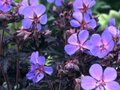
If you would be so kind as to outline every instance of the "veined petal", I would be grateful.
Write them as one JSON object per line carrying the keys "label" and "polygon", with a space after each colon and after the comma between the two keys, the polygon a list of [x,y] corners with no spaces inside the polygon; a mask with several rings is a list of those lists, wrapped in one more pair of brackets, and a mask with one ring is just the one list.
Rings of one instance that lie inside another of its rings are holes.
{"label": "veined petal", "polygon": [[87,40],[89,36],[89,32],[87,30],[83,30],[79,32],[78,37],[81,44],[82,44]]}
{"label": "veined petal", "polygon": [[108,90],[120,90],[120,86],[119,83],[118,83],[114,81],[106,83],[105,89]]}
{"label": "veined petal", "polygon": [[68,43],[71,44],[75,45],[79,45],[77,35],[77,33],[73,34],[68,38]]}
{"label": "veined petal", "polygon": [[35,13],[37,16],[38,17],[40,17],[43,13],[44,15],[45,10],[46,12],[46,7],[44,5],[40,4],[36,6],[35,5],[33,9]]}
{"label": "veined petal", "polygon": [[30,0],[30,4],[31,6],[35,6],[39,4],[39,1],[37,0]]}
{"label": "veined petal", "polygon": [[79,27],[80,25],[80,23],[76,20],[72,19],[70,22],[71,26],[74,27]]}
{"label": "veined petal", "polygon": [[30,6],[29,6],[25,8],[24,9],[22,12],[22,13],[24,16],[24,18],[33,18],[34,12],[33,13],[33,8]]}
{"label": "veined petal", "polygon": [[91,43],[95,46],[97,46],[101,45],[101,36],[98,34],[93,34],[90,39]]}
{"label": "veined petal", "polygon": [[64,49],[68,55],[73,55],[78,49],[79,51],[79,46],[68,44],[69,45],[65,45]]}
{"label": "veined petal", "polygon": [[95,0],[91,0],[88,7],[90,8],[94,6],[96,3],[96,1]]}
{"label": "veined petal", "polygon": [[34,51],[31,55],[30,62],[34,64],[39,63],[38,60],[39,54],[37,50],[35,53]]}
{"label": "veined petal", "polygon": [[82,17],[83,17],[81,12],[79,11],[77,11],[73,13],[73,17],[80,22],[82,22]]}
{"label": "veined petal", "polygon": [[44,65],[45,63],[45,57],[44,56],[40,56],[37,58],[38,60],[39,65]]}
{"label": "veined petal", "polygon": [[102,34],[101,36],[102,40],[105,45],[108,44],[109,44],[110,41],[112,41],[112,35],[110,34],[111,33],[105,30]]}
{"label": "veined petal", "polygon": [[95,19],[91,19],[89,23],[88,22],[88,27],[91,27],[89,28],[94,29],[96,27],[96,23]]}
{"label": "veined petal", "polygon": [[108,67],[104,70],[103,79],[105,82],[109,82],[115,80],[117,77],[117,72],[114,68],[110,67]]}
{"label": "veined petal", "polygon": [[46,24],[47,22],[47,14],[45,14],[41,16],[40,19],[39,19],[41,24]]}
{"label": "veined petal", "polygon": [[75,0],[73,4],[73,8],[75,9],[79,9],[83,7],[83,1],[81,0]]}
{"label": "veined petal", "polygon": [[102,67],[98,64],[94,64],[90,67],[89,71],[90,75],[97,80],[101,80],[102,79],[103,71]]}
{"label": "veined petal", "polygon": [[45,66],[44,69],[45,73],[49,74],[50,76],[53,72],[53,68],[51,67],[50,67]]}
{"label": "veined petal", "polygon": [[53,0],[46,0],[50,3],[53,3],[55,1]]}
{"label": "veined petal", "polygon": [[22,20],[22,27],[25,29],[29,29],[32,25],[32,21],[28,18],[26,18]]}
{"label": "veined petal", "polygon": [[95,88],[96,86],[96,80],[93,78],[89,76],[86,76],[82,78],[81,81],[81,87],[86,90],[91,90]]}
{"label": "veined petal", "polygon": [[38,75],[38,73],[34,76],[33,81],[34,83],[38,83],[40,80],[44,78],[44,73],[39,73]]}

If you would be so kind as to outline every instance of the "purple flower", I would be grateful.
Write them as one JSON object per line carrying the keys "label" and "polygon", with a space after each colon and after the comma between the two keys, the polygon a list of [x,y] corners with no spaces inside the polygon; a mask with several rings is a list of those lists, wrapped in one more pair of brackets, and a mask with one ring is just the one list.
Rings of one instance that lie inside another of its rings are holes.
{"label": "purple flower", "polygon": [[39,4],[38,1],[39,0],[30,0],[30,4],[28,1],[29,0],[23,0],[19,5],[19,14],[22,14],[23,11],[26,7],[31,6],[37,6]]}
{"label": "purple flower", "polygon": [[78,11],[77,11],[73,13],[73,18],[75,18],[71,20],[70,23],[72,27],[80,27],[82,29],[94,29],[96,26],[96,22],[93,18],[92,20],[88,14],[83,14],[82,16],[82,13]]}
{"label": "purple flower", "polygon": [[31,80],[35,83],[39,82],[43,77],[44,79],[44,73],[46,73],[50,75],[53,73],[53,68],[52,67],[44,66],[45,62],[45,57],[43,56],[39,56],[39,53],[37,52],[33,52],[31,56],[30,63],[31,63],[31,67],[30,70],[27,74],[27,76],[26,74],[27,79]]}
{"label": "purple flower", "polygon": [[91,36],[90,41],[92,45],[92,48],[91,46],[90,50],[92,54],[92,55],[97,56],[100,58],[102,58],[106,56],[109,52],[113,50],[114,46],[114,42],[112,38],[112,36],[108,31],[104,31],[101,36],[98,34],[94,34]]}
{"label": "purple flower", "polygon": [[80,49],[82,51],[85,49],[89,49],[90,48],[89,43],[90,42],[86,40],[89,38],[89,32],[87,30],[83,30],[79,32],[77,36],[77,33],[71,35],[68,39],[68,43],[69,44],[65,45],[64,49],[68,55],[72,55],[77,51]]}
{"label": "purple flower", "polygon": [[38,28],[36,29],[41,30],[41,24],[43,24],[43,25],[47,23],[47,14],[44,14],[46,10],[46,7],[44,5],[40,4],[41,5],[33,6],[34,7],[30,6],[26,7],[23,11],[24,18],[22,22],[22,25],[24,29],[28,29],[34,26],[34,28]]}
{"label": "purple flower", "polygon": [[55,1],[55,5],[57,6],[61,6],[63,4],[64,0],[47,0],[49,3],[53,3]]}
{"label": "purple flower", "polygon": [[114,81],[117,77],[117,73],[115,69],[111,67],[107,67],[104,71],[104,73],[102,68],[99,64],[95,64],[91,66],[89,70],[89,72],[91,76],[84,76],[81,80],[81,85],[83,89],[88,90],[94,90],[92,89],[97,90],[120,90],[120,86],[119,83],[118,83],[115,81]]}
{"label": "purple flower", "polygon": [[12,1],[13,0],[0,0],[0,10],[4,12],[8,12],[7,11],[11,10],[12,6],[11,7]]}
{"label": "purple flower", "polygon": [[95,4],[96,3],[95,0],[75,0],[73,4],[73,7],[75,11],[78,11],[78,9],[81,13],[85,13],[92,14],[91,7],[93,7]]}

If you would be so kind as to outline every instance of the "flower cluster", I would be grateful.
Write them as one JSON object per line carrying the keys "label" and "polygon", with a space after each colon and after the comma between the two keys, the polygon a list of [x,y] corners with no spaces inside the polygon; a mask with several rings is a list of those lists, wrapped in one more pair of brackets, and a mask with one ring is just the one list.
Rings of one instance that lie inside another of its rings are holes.
{"label": "flower cluster", "polygon": [[73,4],[73,7],[75,12],[73,14],[73,18],[75,18],[70,21],[71,26],[77,28],[75,27],[79,27],[81,29],[89,29],[87,30],[92,29],[93,30],[96,26],[96,22],[94,18],[93,19],[91,15],[92,15],[91,7],[93,7],[95,3],[95,0],[75,0]]}
{"label": "flower cluster", "polygon": [[98,64],[94,64],[90,67],[89,72],[91,76],[83,76],[81,80],[81,85],[84,90],[94,90],[92,89],[97,90],[120,90],[120,86],[119,83],[118,83],[115,81],[114,81],[117,77],[117,73],[115,69],[111,67],[107,67],[104,71],[104,73],[102,67]]}
{"label": "flower cluster", "polygon": [[39,54],[37,50],[35,53],[34,51],[31,55],[30,63],[31,65],[30,70],[26,76],[27,78],[31,80],[35,83],[39,82],[44,76],[44,73],[46,73],[50,75],[53,73],[53,68],[52,67],[44,66],[45,62],[45,57],[43,56],[39,56]]}

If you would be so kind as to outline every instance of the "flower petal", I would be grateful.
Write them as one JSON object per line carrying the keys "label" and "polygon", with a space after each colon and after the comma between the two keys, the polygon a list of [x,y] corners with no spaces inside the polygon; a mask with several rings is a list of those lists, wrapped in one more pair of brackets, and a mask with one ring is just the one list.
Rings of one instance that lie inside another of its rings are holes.
{"label": "flower petal", "polygon": [[36,6],[35,5],[33,9],[35,13],[37,16],[38,17],[39,17],[46,11],[46,7],[44,5],[40,4]]}
{"label": "flower petal", "polygon": [[53,3],[55,1],[53,0],[46,0],[50,3]]}
{"label": "flower petal", "polygon": [[54,68],[45,66],[44,69],[45,72],[50,75],[53,73],[53,69]]}
{"label": "flower petal", "polygon": [[38,63],[39,63],[38,60],[39,54],[37,50],[35,53],[34,51],[31,55],[30,62],[35,64]]}
{"label": "flower petal", "polygon": [[103,77],[105,82],[109,82],[115,80],[117,77],[117,72],[114,68],[110,67],[107,67],[104,71],[104,75],[103,73],[104,76]]}
{"label": "flower petal", "polygon": [[77,21],[73,19],[70,21],[71,26],[74,27],[79,27],[80,25],[81,24]]}
{"label": "flower petal", "polygon": [[110,33],[110,31],[109,33],[106,29],[102,34],[101,39],[102,37],[103,43],[107,45],[111,40],[112,42],[112,35]]}
{"label": "flower petal", "polygon": [[96,86],[96,80],[93,78],[89,76],[86,76],[82,78],[81,81],[81,87],[86,90],[91,90],[95,88]]}
{"label": "flower petal", "polygon": [[82,22],[82,17],[83,17],[81,12],[79,11],[77,11],[73,13],[73,17],[80,22]]}
{"label": "flower petal", "polygon": [[33,73],[35,72],[31,72],[31,71],[26,74],[27,79],[31,80],[32,79],[33,79],[35,74]]}
{"label": "flower petal", "polygon": [[90,22],[90,18],[89,14],[85,13],[84,14],[84,20],[87,24],[88,23]]}
{"label": "flower petal", "polygon": [[107,30],[111,33],[113,37],[117,37],[116,36],[118,32],[117,28],[113,26],[109,26]]}
{"label": "flower petal", "polygon": [[96,27],[96,23],[95,19],[91,19],[89,23],[88,22],[88,27],[91,27],[89,28],[94,29]]}
{"label": "flower petal", "polygon": [[96,46],[102,45],[101,44],[101,36],[98,34],[93,34],[90,39],[91,43]]}
{"label": "flower petal", "polygon": [[33,13],[33,8],[31,6],[27,6],[22,12],[22,13],[24,16],[24,18],[33,18],[34,12]]}
{"label": "flower petal", "polygon": [[22,27],[25,29],[29,29],[32,25],[32,21],[28,18],[26,18],[22,20]]}
{"label": "flower petal", "polygon": [[118,83],[114,81],[106,83],[106,87],[105,85],[106,90],[120,90],[120,86],[119,83]]}
{"label": "flower petal", "polygon": [[83,1],[81,0],[75,0],[73,4],[73,8],[76,10],[77,10],[83,7]]}
{"label": "flower petal", "polygon": [[78,44],[77,33],[73,34],[68,38],[68,43],[71,44],[76,45],[80,45]]}
{"label": "flower petal", "polygon": [[98,64],[94,64],[90,67],[89,71],[90,75],[97,80],[101,80],[102,78],[103,71],[102,67]]}
{"label": "flower petal", "polygon": [[38,73],[34,76],[33,81],[34,83],[38,83],[40,80],[44,78],[44,74],[43,73],[39,73],[38,75]]}
{"label": "flower petal", "polygon": [[55,0],[55,5],[57,6],[61,6],[64,1],[65,0]]}
{"label": "flower petal", "polygon": [[89,8],[93,7],[96,3],[96,1],[95,0],[91,0],[89,4]]}
{"label": "flower petal", "polygon": [[38,60],[39,65],[44,65],[45,63],[45,57],[44,56],[40,56],[37,58]]}
{"label": "flower petal", "polygon": [[41,24],[46,24],[47,22],[47,14],[45,14],[41,16],[40,19],[39,19]]}
{"label": "flower petal", "polygon": [[73,45],[67,44],[69,45],[65,45],[64,49],[68,55],[73,55],[78,49],[79,51],[79,46]]}
{"label": "flower petal", "polygon": [[82,45],[86,40],[87,40],[89,36],[89,32],[87,30],[84,30],[80,31],[78,35],[79,41]]}
{"label": "flower petal", "polygon": [[39,1],[37,0],[30,0],[30,4],[31,6],[35,6],[39,4]]}

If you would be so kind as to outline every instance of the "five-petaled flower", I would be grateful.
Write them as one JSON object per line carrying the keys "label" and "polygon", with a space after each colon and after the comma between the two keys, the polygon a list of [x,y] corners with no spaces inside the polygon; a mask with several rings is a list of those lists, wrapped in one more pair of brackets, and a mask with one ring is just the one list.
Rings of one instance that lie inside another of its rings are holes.
{"label": "five-petaled flower", "polygon": [[33,80],[34,83],[36,83],[40,81],[44,76],[44,73],[46,73],[50,75],[53,73],[53,68],[52,67],[44,66],[45,62],[45,57],[43,56],[39,56],[39,55],[38,51],[34,52],[33,52],[31,56],[30,62],[31,66],[30,70],[27,74],[26,76],[29,80]]}
{"label": "five-petaled flower", "polygon": [[12,1],[13,0],[0,0],[0,10],[4,12],[8,12],[7,11],[11,10],[12,6],[11,7]]}
{"label": "five-petaled flower", "polygon": [[101,37],[99,34],[93,34],[90,39],[90,40],[92,47],[91,46],[90,50],[92,54],[92,55],[97,56],[100,58],[102,58],[106,56],[109,52],[113,50],[114,46],[114,42],[112,38],[112,35],[106,30],[102,33]]}
{"label": "five-petaled flower", "polygon": [[89,38],[89,32],[87,30],[84,30],[80,31],[77,35],[77,33],[71,35],[68,39],[68,44],[64,46],[66,47],[64,48],[67,54],[69,55],[73,55],[76,51],[80,50],[83,51],[85,49],[89,49],[90,48],[89,45],[90,47],[89,43],[90,45],[89,41],[86,40]]}
{"label": "five-petaled flower", "polygon": [[23,11],[24,18],[22,22],[22,25],[24,29],[28,29],[32,27],[33,27],[38,30],[41,30],[41,24],[43,24],[43,25],[47,23],[47,14],[44,14],[46,10],[46,7],[44,5],[40,4],[41,5],[34,6],[30,6],[26,7]]}
{"label": "five-petaled flower", "polygon": [[120,90],[120,86],[119,83],[118,83],[115,81],[114,81],[117,77],[117,72],[114,68],[110,67],[107,67],[104,71],[104,73],[102,67],[98,64],[94,64],[90,67],[89,72],[91,76],[86,76],[82,77],[81,81],[81,85],[84,90],[94,90],[92,89],[97,90]]}
{"label": "five-petaled flower", "polygon": [[55,5],[57,6],[61,6],[64,2],[64,0],[47,0],[49,3],[53,3],[55,1]]}
{"label": "five-petaled flower", "polygon": [[77,11],[73,13],[73,18],[75,18],[71,20],[70,23],[72,27],[80,27],[82,29],[94,29],[96,27],[96,23],[95,19],[91,19],[89,15],[85,13],[83,15],[81,12]]}
{"label": "five-petaled flower", "polygon": [[91,7],[93,7],[95,4],[96,3],[95,0],[75,0],[73,4],[73,7],[75,11],[80,11],[82,13],[87,13],[91,15],[92,14]]}

